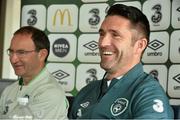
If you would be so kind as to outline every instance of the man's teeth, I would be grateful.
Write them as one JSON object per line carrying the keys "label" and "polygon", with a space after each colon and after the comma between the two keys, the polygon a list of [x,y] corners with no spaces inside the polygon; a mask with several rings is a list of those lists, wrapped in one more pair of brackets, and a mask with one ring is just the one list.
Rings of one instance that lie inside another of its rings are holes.
{"label": "man's teeth", "polygon": [[112,52],[103,52],[104,55],[112,55]]}

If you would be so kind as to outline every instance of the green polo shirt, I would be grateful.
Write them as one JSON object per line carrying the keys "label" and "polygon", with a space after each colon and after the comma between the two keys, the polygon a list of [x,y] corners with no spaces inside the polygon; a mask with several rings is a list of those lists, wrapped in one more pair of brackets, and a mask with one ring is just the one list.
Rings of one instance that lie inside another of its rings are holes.
{"label": "green polo shirt", "polygon": [[60,85],[49,72],[46,67],[40,72],[40,73],[37,77],[32,80],[31,81],[27,86],[23,86],[19,85],[19,81],[16,82],[9,86],[3,91],[0,101],[0,114],[7,114],[11,112],[17,104],[17,98],[20,97],[29,97],[29,106],[33,113],[35,117],[36,118],[45,119],[66,119],[67,117],[68,108],[68,104],[67,100],[65,96],[65,93],[63,89]]}
{"label": "green polo shirt", "polygon": [[100,92],[101,92],[101,88],[102,80],[96,81],[93,82],[84,87],[78,94],[75,98],[70,114],[70,118],[77,119],[75,118],[90,119],[156,119],[160,118],[167,119],[173,119],[174,116],[173,111],[169,103],[169,101],[163,89],[157,80],[152,77],[152,76],[147,74],[143,71],[143,67],[141,63],[137,64],[137,65],[121,78],[117,80],[118,79],[112,79],[118,81],[113,84],[115,85],[110,85],[106,94],[101,98],[99,98]]}

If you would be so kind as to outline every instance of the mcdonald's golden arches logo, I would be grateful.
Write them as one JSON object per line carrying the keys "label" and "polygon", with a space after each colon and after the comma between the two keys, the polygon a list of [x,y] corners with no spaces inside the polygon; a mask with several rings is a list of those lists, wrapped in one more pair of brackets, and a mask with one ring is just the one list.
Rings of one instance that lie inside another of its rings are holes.
{"label": "mcdonald's golden arches logo", "polygon": [[78,7],[75,5],[51,5],[48,7],[47,24],[47,29],[51,32],[75,32],[73,31],[77,30],[78,20]]}
{"label": "mcdonald's golden arches logo", "polygon": [[58,18],[56,17],[59,17],[59,21],[60,25],[64,25],[65,16],[66,18],[67,16],[67,20],[68,26],[72,26],[72,18],[70,17],[72,17],[69,10],[67,9],[61,10],[63,9],[57,9],[53,17],[53,21],[52,19],[53,23],[53,26],[56,26],[56,22]]}

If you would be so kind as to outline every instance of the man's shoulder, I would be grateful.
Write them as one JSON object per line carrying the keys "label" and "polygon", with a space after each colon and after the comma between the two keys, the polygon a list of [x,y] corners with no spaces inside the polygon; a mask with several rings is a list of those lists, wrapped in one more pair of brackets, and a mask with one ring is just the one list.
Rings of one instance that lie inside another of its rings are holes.
{"label": "man's shoulder", "polygon": [[143,85],[147,87],[148,86],[154,86],[158,87],[161,86],[158,79],[157,79],[151,75],[146,73],[145,72],[143,80],[141,82]]}
{"label": "man's shoulder", "polygon": [[146,94],[153,93],[153,95],[159,95],[157,94],[165,95],[165,92],[158,79],[155,79],[152,75],[148,74],[144,74],[146,75],[140,79],[142,80],[139,80],[139,81],[136,87],[135,86],[136,90],[134,91],[138,92],[142,92],[140,93]]}
{"label": "man's shoulder", "polygon": [[95,80],[97,81],[93,81],[89,83],[85,86],[79,91],[79,95],[80,93],[81,95],[84,94],[92,93],[93,91],[97,91],[97,90],[100,86],[101,80]]}
{"label": "man's shoulder", "polygon": [[93,81],[87,84],[83,89],[88,89],[95,88],[99,86],[101,82],[101,80],[96,80],[94,81]]}
{"label": "man's shoulder", "polygon": [[10,84],[7,86],[2,90],[2,94],[7,95],[9,95],[10,92],[12,94],[17,93],[17,89],[18,91],[17,87],[19,86],[19,81],[15,81],[11,84]]}

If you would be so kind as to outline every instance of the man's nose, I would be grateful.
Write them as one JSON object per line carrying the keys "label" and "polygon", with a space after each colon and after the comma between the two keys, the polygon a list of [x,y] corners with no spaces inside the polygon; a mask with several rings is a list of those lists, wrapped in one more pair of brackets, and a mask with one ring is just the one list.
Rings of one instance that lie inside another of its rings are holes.
{"label": "man's nose", "polygon": [[111,38],[107,35],[106,35],[99,40],[99,45],[100,47],[109,46],[111,43]]}

